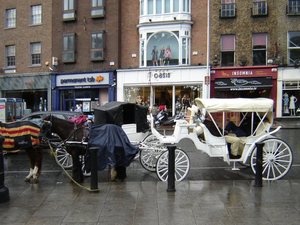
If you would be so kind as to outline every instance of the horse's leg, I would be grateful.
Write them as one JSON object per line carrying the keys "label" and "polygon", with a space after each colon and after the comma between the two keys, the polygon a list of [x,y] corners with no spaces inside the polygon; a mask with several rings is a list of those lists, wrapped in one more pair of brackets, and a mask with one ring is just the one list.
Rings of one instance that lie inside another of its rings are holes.
{"label": "horse's leg", "polygon": [[40,148],[35,148],[37,149],[33,149],[34,153],[34,162],[33,177],[33,181],[31,182],[35,183],[38,183],[38,179],[40,175],[41,171],[42,161],[42,149]]}
{"label": "horse's leg", "polygon": [[29,173],[25,178],[25,182],[30,182],[30,181],[33,176],[34,164],[35,164],[34,161],[35,161],[34,158],[35,158],[34,156],[34,152],[32,148],[28,148],[30,149],[26,149],[26,152],[29,158],[30,164],[30,169]]}
{"label": "horse's leg", "polygon": [[111,167],[110,170],[110,177],[111,181],[115,181],[117,177],[117,171],[115,167]]}
{"label": "horse's leg", "polygon": [[79,157],[80,153],[78,149],[74,148],[70,151],[70,153],[72,156],[73,163],[72,172],[72,176],[75,181],[79,183],[81,183],[83,182],[83,178],[82,167]]}

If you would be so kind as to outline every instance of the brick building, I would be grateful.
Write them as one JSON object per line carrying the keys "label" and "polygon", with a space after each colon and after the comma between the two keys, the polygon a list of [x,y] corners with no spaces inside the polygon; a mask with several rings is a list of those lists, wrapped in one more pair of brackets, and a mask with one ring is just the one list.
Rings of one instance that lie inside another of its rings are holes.
{"label": "brick building", "polygon": [[[272,98],[275,102],[277,116],[283,115],[282,98],[283,87],[290,82],[284,82],[285,78],[294,80],[291,89],[295,89],[299,81],[299,69],[297,69],[297,61],[300,57],[299,50],[300,44],[299,40],[300,34],[299,15],[300,17],[300,1],[278,0],[279,1],[256,0],[239,1],[237,0],[210,0],[210,61],[212,65],[211,76],[211,97],[267,97]],[[300,97],[296,90],[290,91],[289,96],[296,95]],[[291,47],[291,38],[293,38],[293,43]],[[291,115],[288,111],[285,115]]]}
{"label": "brick building", "polygon": [[52,1],[48,0],[31,0],[27,1],[9,0],[11,1],[0,0],[0,10],[1,14],[0,25],[1,32],[0,33],[0,51],[1,55],[0,60],[0,97],[10,98],[11,97],[24,99],[28,108],[32,110],[39,110],[41,99],[46,108],[51,105],[50,98],[50,93],[51,89],[50,82],[50,74],[43,62],[51,60],[52,34]]}
{"label": "brick building", "polygon": [[120,9],[121,1],[117,0],[105,1],[53,0],[56,10],[54,11],[52,20],[54,25],[52,34],[53,40],[52,55],[58,59],[52,75],[52,90],[53,108],[56,109],[70,110],[74,109],[79,105],[84,112],[90,112],[94,106],[104,104],[115,99],[115,87],[114,83],[115,71],[120,65]]}

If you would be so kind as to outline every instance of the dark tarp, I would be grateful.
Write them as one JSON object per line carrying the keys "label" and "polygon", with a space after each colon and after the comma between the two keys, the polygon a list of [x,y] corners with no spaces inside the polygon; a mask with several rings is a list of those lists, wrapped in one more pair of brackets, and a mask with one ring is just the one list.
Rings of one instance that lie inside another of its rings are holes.
{"label": "dark tarp", "polygon": [[114,166],[123,166],[127,167],[131,162],[134,158],[138,151],[138,147],[131,144],[126,134],[121,127],[113,124],[107,124],[103,125],[96,125],[91,128],[90,133],[89,141],[88,143],[89,147],[96,147],[100,149],[97,154],[98,160],[98,170],[102,170],[106,168],[107,165]]}
{"label": "dark tarp", "polygon": [[148,109],[147,107],[131,103],[130,103],[114,101],[106,104],[100,107],[96,108],[94,108],[94,124],[98,125],[101,124],[115,124],[119,126],[121,126],[124,124],[128,124],[135,123],[137,126],[137,132],[145,132],[148,128],[149,130],[149,125],[147,121],[147,117]]}

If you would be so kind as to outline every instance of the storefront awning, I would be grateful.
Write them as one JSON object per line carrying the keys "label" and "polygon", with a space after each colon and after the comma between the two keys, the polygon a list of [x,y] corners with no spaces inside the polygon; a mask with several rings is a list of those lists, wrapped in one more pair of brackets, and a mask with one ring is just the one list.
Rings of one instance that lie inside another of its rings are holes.
{"label": "storefront awning", "polygon": [[217,89],[220,91],[239,91],[254,90],[258,90],[272,87],[272,77],[251,77],[247,78],[224,78],[216,79],[215,82],[215,89]]}

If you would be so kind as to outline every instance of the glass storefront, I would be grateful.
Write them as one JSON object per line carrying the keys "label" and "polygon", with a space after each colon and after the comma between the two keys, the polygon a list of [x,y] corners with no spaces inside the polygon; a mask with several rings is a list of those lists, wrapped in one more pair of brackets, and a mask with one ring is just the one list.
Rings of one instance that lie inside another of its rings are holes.
{"label": "glass storefront", "polygon": [[[197,85],[186,85],[180,86],[182,85],[158,86],[153,86],[153,94],[152,98],[153,106],[165,105],[170,115],[177,114],[180,112],[185,111],[187,107],[193,104],[195,98],[202,98],[202,84]],[[124,87],[124,101],[134,103],[150,106],[151,98],[151,90],[149,86],[145,87],[135,87],[129,86],[131,87]]]}
{"label": "glass storefront", "polygon": [[282,91],[283,89],[282,96],[282,116],[300,116],[300,81],[284,81],[283,84]]}

